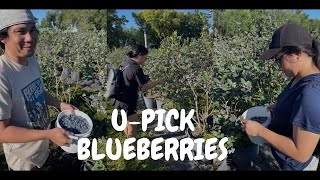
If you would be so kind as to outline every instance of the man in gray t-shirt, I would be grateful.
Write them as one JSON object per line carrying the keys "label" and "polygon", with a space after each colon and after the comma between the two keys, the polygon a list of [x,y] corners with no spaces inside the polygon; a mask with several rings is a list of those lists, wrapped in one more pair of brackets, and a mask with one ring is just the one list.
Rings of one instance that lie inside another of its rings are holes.
{"label": "man in gray t-shirt", "polygon": [[32,57],[37,43],[38,36],[38,32],[35,25],[35,19],[30,10],[0,10],[0,46],[4,50],[4,54],[0,56],[0,143],[2,143],[7,163],[10,169],[15,170],[31,170],[35,168],[41,168],[47,160],[49,153],[49,140],[61,147],[72,143],[72,141],[68,136],[72,133],[60,128],[49,129],[50,122],[47,104],[53,106],[61,110],[69,110],[73,111],[78,108],[60,101],[45,91],[44,84],[40,72],[40,67],[37,61]]}

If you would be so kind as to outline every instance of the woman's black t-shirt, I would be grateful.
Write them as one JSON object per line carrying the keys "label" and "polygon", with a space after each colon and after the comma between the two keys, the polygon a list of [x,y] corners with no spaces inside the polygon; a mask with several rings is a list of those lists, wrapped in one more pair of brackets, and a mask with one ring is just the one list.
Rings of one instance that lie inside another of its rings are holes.
{"label": "woman's black t-shirt", "polygon": [[123,67],[129,66],[128,67],[124,69],[123,74],[124,81],[126,86],[126,88],[123,93],[119,99],[120,100],[114,100],[114,107],[119,109],[119,108],[123,109],[127,106],[131,108],[136,109],[138,96],[138,91],[141,86],[149,82],[150,79],[144,73],[142,69],[139,64],[138,64],[134,61],[130,59],[121,64],[122,68]]}

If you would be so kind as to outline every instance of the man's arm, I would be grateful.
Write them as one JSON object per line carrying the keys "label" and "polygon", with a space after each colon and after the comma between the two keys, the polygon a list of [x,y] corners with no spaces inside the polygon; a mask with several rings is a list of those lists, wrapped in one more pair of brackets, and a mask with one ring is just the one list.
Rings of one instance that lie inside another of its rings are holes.
{"label": "man's arm", "polygon": [[77,110],[79,109],[74,106],[70,104],[63,102],[62,102],[56,98],[46,91],[45,92],[45,96],[47,105],[53,106],[59,109],[60,111],[69,110],[72,112],[75,110]]}
{"label": "man's arm", "polygon": [[[1,120],[0,121],[0,143],[22,143],[39,140],[43,140],[47,139],[50,140],[59,146],[72,143],[72,139],[71,139],[66,136],[71,135],[73,134],[61,128],[57,128],[45,130],[30,129],[16,126],[9,125],[10,119],[3,119]],[[45,96],[47,105],[53,106],[61,110],[61,111],[65,110],[69,110],[74,111],[72,110],[78,109],[72,105],[62,102],[45,91]]]}
{"label": "man's arm", "polygon": [[5,120],[0,120],[0,143],[4,143],[8,142],[13,143],[20,143],[32,141],[37,140],[41,140],[48,139],[48,131],[32,129],[28,129],[16,126],[8,126],[10,119],[3,119]]}
{"label": "man's arm", "polygon": [[45,92],[45,98],[47,105],[49,105],[57,108],[60,109],[60,107],[61,101],[56,98],[46,91]]}
{"label": "man's arm", "polygon": [[3,119],[5,120],[0,120],[0,143],[22,143],[39,140],[43,140],[47,139],[50,140],[56,144],[60,146],[72,143],[72,139],[70,139],[66,136],[71,135],[73,135],[71,133],[61,128],[57,128],[46,130],[29,129],[21,127],[15,126],[10,126],[9,123],[10,119]]}
{"label": "man's arm", "polygon": [[[0,143],[22,143],[39,140],[43,140],[47,139],[50,140],[56,144],[60,146],[72,143],[72,139],[71,139],[66,136],[71,135],[73,134],[61,128],[57,128],[45,130],[30,129],[26,128],[9,125],[10,119],[3,119],[1,120],[0,121]],[[60,101],[56,98],[49,94],[50,93],[45,92],[45,95],[47,104],[58,108],[61,110],[72,110],[77,109],[77,108],[69,104]]]}

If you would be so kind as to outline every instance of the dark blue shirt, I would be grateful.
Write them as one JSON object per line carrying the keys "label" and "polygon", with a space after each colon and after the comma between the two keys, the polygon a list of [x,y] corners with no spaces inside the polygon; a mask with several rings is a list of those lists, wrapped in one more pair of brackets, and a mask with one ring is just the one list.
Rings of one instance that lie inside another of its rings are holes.
{"label": "dark blue shirt", "polygon": [[[291,138],[293,138],[293,125],[299,126],[307,131],[315,133],[320,134],[320,73],[309,75],[303,78],[297,83],[292,87],[291,86],[293,80],[288,84],[278,97],[275,108],[273,114],[272,120],[268,128],[269,129],[278,134]],[[312,155],[307,162],[301,163],[297,161],[292,158],[287,156],[282,153],[271,147],[272,152],[275,158],[283,170],[302,170],[309,165],[312,159]],[[307,87],[305,86],[310,84],[313,84]],[[319,84],[316,84],[317,81]]]}
{"label": "dark blue shirt", "polygon": [[[138,96],[139,87],[149,82],[150,78],[146,75],[144,73],[140,65],[139,65],[134,61],[130,59],[121,64],[122,67],[126,67],[123,72],[123,76],[126,87],[123,94],[122,95],[119,99],[119,101],[126,104],[126,105],[136,109]],[[114,106],[119,106],[119,105],[114,102]]]}

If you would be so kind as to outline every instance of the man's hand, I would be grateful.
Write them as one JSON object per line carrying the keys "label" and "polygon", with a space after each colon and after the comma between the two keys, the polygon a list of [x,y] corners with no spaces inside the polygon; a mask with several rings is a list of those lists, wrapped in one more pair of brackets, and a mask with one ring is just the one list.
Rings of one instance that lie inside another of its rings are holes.
{"label": "man's hand", "polygon": [[67,135],[73,135],[73,133],[68,131],[61,128],[53,128],[55,129],[50,129],[48,134],[48,139],[52,141],[54,143],[59,146],[68,146],[72,143],[72,139],[67,137],[69,136]]}
{"label": "man's hand", "polygon": [[70,110],[73,114],[74,112],[74,110],[78,110],[79,109],[74,106],[70,104],[63,102],[61,102],[60,105],[60,110],[62,111],[66,110]]}

